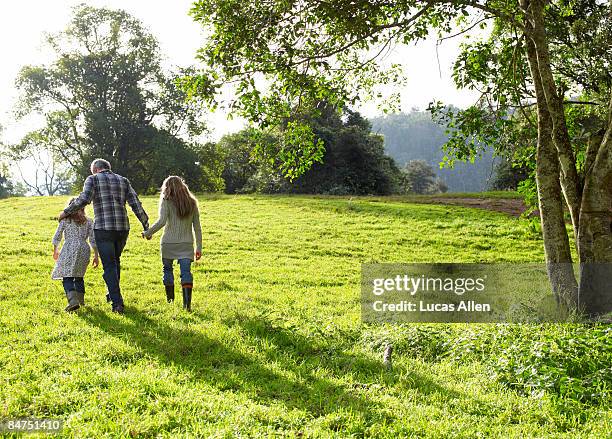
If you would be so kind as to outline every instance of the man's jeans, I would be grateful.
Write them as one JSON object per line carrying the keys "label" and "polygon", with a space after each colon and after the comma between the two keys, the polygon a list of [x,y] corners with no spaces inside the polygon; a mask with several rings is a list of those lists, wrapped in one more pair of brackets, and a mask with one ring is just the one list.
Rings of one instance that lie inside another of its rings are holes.
{"label": "man's jeans", "polygon": [[120,260],[121,254],[126,244],[129,232],[125,231],[94,230],[95,239],[104,273],[103,277],[107,286],[108,294],[114,307],[124,304],[120,289]]}
{"label": "man's jeans", "polygon": [[[181,281],[182,286],[187,288],[191,288],[193,284],[193,277],[191,271],[191,266],[192,260],[188,258],[183,259],[178,259],[178,263],[180,267],[180,271]],[[174,285],[173,263],[174,259],[168,259],[162,258],[163,268],[163,281],[164,285]]]}

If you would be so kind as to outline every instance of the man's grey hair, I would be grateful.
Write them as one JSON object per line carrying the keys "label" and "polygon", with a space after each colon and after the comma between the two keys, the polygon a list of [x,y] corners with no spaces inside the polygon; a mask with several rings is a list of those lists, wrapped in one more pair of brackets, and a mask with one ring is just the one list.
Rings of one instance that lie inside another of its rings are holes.
{"label": "man's grey hair", "polygon": [[94,160],[93,160],[91,164],[91,168],[94,169],[107,170],[111,170],[111,166],[109,162],[104,159],[98,158]]}

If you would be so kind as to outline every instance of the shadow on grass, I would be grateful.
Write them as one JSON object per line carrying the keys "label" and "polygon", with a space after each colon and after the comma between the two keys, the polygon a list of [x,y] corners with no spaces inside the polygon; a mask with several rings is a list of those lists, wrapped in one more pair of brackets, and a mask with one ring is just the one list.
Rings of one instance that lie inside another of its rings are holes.
{"label": "shadow on grass", "polygon": [[[319,342],[311,340],[287,329],[275,327],[267,320],[240,316],[224,323],[229,326],[238,325],[247,339],[246,346],[252,346],[257,355],[252,355],[238,351],[230,342],[225,343],[189,329],[179,329],[153,319],[138,309],[129,308],[123,318],[112,318],[103,311],[92,309],[80,315],[85,321],[124,341],[135,344],[146,354],[164,364],[177,367],[197,381],[203,382],[221,391],[232,391],[244,393],[257,403],[268,403],[279,402],[291,409],[300,409],[315,417],[337,412],[339,408],[361,415],[368,424],[393,421],[394,417],[369,394],[397,382],[397,371],[386,371],[378,361],[374,361],[364,356],[343,352],[324,340]],[[410,372],[415,384],[410,386],[424,394],[441,393],[447,399],[468,398],[462,394],[448,389],[420,375]],[[333,380],[344,378],[348,372],[360,381],[342,386]]]}
{"label": "shadow on grass", "polygon": [[[253,342],[262,347],[267,346],[272,348],[260,349],[269,362],[283,361],[283,367],[298,370],[302,376],[309,374],[315,369],[324,368],[335,377],[341,377],[350,373],[354,382],[346,386],[350,388],[365,389],[387,388],[396,385],[401,376],[407,376],[411,379],[401,384],[414,389],[424,396],[435,394],[443,395],[445,400],[468,399],[467,395],[450,389],[441,385],[417,372],[400,367],[396,367],[391,371],[386,370],[380,361],[376,361],[363,355],[347,352],[336,346],[323,335],[314,339],[308,338],[292,330],[277,326],[269,319],[257,317],[237,316],[230,320],[223,321],[229,326],[235,324],[240,326]],[[479,406],[484,404],[480,401],[475,401]]]}

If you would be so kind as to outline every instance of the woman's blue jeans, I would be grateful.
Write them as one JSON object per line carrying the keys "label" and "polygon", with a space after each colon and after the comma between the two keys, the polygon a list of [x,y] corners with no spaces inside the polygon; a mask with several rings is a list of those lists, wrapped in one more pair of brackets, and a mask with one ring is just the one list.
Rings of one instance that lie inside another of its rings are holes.
{"label": "woman's blue jeans", "polygon": [[[183,287],[192,288],[193,282],[193,277],[191,271],[191,266],[192,260],[187,258],[182,259],[178,259],[178,263],[180,270],[181,283]],[[164,285],[174,285],[173,262],[175,261],[171,259],[162,258],[163,268],[163,281]]]}

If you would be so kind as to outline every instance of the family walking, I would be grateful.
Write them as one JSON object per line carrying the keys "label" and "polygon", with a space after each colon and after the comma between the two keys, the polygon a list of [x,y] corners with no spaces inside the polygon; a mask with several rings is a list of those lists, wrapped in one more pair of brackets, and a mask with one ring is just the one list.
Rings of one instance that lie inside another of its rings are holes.
{"label": "family walking", "polygon": [[[127,242],[130,228],[125,203],[129,205],[143,227],[142,237],[150,240],[154,233],[165,227],[161,242],[161,254],[166,298],[169,303],[175,301],[173,263],[177,259],[180,270],[184,310],[191,311],[193,280],[191,265],[194,260],[200,259],[202,250],[202,235],[197,200],[180,177],[170,176],[164,182],[161,189],[158,220],[149,228],[149,219],[128,179],[112,172],[110,162],[98,158],[91,163],[91,175],[85,181],[82,193],[76,198],[72,199],[59,216],[59,225],[53,238],[55,266],[51,278],[62,280],[68,303],[65,311],[74,311],[85,304],[85,293],[84,276],[89,264],[92,248],[94,255],[92,264],[95,268],[102,261],[104,279],[107,289],[107,300],[112,303],[112,312],[124,313],[124,303],[120,288],[121,266],[121,254]],[[93,202],[94,221],[86,217],[84,208]],[[64,242],[61,251],[57,251],[63,236]],[[194,233],[196,247],[194,252]]]}

